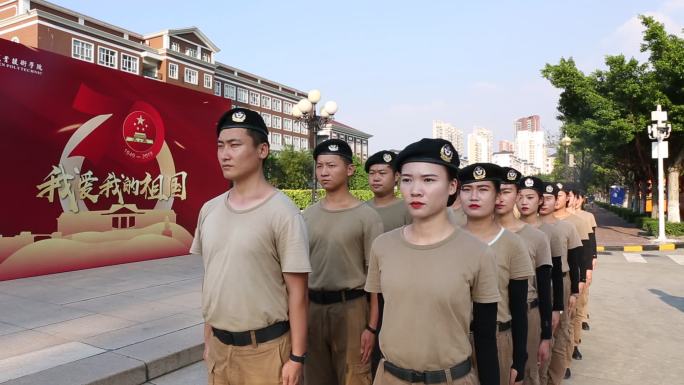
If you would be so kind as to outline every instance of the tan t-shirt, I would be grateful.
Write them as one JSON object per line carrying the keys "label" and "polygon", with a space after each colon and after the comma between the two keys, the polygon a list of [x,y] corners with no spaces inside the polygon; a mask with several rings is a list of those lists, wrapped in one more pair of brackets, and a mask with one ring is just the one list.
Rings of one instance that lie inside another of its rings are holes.
{"label": "tan t-shirt", "polygon": [[[550,244],[551,253],[551,257],[561,257],[562,260],[564,253],[563,250],[563,246],[562,239],[561,235],[556,227],[550,224],[546,223],[541,223],[538,229],[546,234],[549,240]],[[563,265],[563,272],[569,271],[569,267],[567,265],[567,259]],[[565,254],[567,254],[567,249],[565,249]]]}
{"label": "tan t-shirt", "polygon": [[589,227],[590,233],[593,233],[594,231],[593,229],[598,226],[597,225],[594,215],[592,213],[582,210],[577,210],[576,209],[575,214],[586,221]]}
{"label": "tan t-shirt", "polygon": [[383,224],[384,232],[387,232],[405,225],[411,223],[412,219],[407,209],[406,204],[403,200],[399,200],[389,205],[380,207],[376,205],[372,199],[366,202],[366,203],[376,211],[381,217]]}
{"label": "tan t-shirt", "polygon": [[509,294],[508,292],[509,280],[514,279],[528,279],[534,276],[535,272],[526,246],[523,240],[513,232],[502,228],[502,230],[496,238],[488,244],[493,248],[497,261],[498,282],[499,292],[502,300],[498,302],[497,319],[498,322],[507,322],[512,319],[509,306]]}
{"label": "tan t-shirt", "polygon": [[[534,227],[526,223],[519,231],[515,232],[525,242],[530,256],[532,265],[535,269],[545,265],[552,266],[550,243],[546,234]],[[532,278],[528,279],[528,301],[538,298],[537,291],[536,273]]]}
{"label": "tan t-shirt", "polygon": [[380,347],[387,360],[400,367],[420,371],[446,369],[467,359],[472,353],[469,335],[472,312],[472,302],[492,303],[500,300],[496,275],[495,257],[491,249],[467,232],[459,228],[443,241],[430,245],[415,245],[408,242],[403,235],[403,227],[384,234],[377,238],[372,247],[371,258],[365,290],[372,293],[382,293],[385,301],[382,329],[379,338]]}
{"label": "tan t-shirt", "polygon": [[449,220],[451,223],[461,227],[465,226],[467,222],[467,217],[464,212],[461,206],[457,208],[448,208],[447,207]]}
{"label": "tan t-shirt", "polygon": [[574,225],[579,235],[581,240],[588,240],[591,229],[586,221],[575,214],[571,214],[566,217],[558,220],[566,221]]}
{"label": "tan t-shirt", "polygon": [[287,292],[282,273],[311,273],[308,251],[308,241],[304,222],[299,210],[287,196],[276,190],[271,197],[254,207],[246,210],[233,210],[228,203],[228,191],[205,203],[200,211],[198,223],[190,252],[202,256],[205,270],[202,294],[202,310],[205,321],[216,328],[235,332],[259,329],[280,321],[288,320]]}
{"label": "tan t-shirt", "polygon": [[363,288],[366,280],[366,274],[372,241],[383,232],[382,220],[376,211],[366,204],[360,203],[353,208],[338,210],[329,210],[325,208],[319,202],[305,209],[303,214],[309,236],[310,254],[312,272],[309,276],[309,289],[332,291]]}
{"label": "tan t-shirt", "polygon": [[583,246],[582,245],[581,240],[575,226],[569,222],[560,220],[558,220],[552,225],[558,230],[560,237],[562,248],[561,247],[562,252],[561,257],[563,266],[562,267],[563,271],[565,272],[569,271],[568,256],[568,250]]}

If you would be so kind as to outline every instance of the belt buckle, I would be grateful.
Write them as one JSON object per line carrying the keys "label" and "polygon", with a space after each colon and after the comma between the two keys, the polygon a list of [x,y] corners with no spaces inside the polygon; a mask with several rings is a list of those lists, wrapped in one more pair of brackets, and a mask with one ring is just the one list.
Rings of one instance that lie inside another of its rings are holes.
{"label": "belt buckle", "polygon": [[345,290],[342,290],[340,291],[341,295],[341,299],[343,303],[346,302],[346,295]]}
{"label": "belt buckle", "polygon": [[411,383],[424,383],[426,379],[425,377],[425,373],[418,372],[413,370],[410,371],[411,375]]}

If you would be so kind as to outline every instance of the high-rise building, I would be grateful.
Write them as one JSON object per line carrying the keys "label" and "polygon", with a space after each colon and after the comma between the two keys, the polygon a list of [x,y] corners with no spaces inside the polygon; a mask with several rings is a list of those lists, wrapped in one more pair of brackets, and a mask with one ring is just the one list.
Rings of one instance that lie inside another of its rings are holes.
{"label": "high-rise building", "polygon": [[531,164],[530,170],[536,169],[541,171],[546,169],[546,147],[544,131],[541,126],[539,115],[534,115],[518,119],[514,122],[515,132],[514,152],[516,157],[525,162]]}
{"label": "high-rise building", "polygon": [[471,134],[468,134],[468,161],[470,164],[484,162],[492,162],[493,144],[493,133],[485,128],[475,128]]}
{"label": "high-rise building", "polygon": [[514,151],[515,146],[513,142],[506,140],[500,140],[499,143],[499,147],[498,151],[501,152],[514,152],[515,150]]}
{"label": "high-rise building", "polygon": [[449,123],[438,120],[433,120],[432,133],[432,138],[441,138],[450,141],[460,156],[463,156],[465,148],[464,141],[463,131]]}

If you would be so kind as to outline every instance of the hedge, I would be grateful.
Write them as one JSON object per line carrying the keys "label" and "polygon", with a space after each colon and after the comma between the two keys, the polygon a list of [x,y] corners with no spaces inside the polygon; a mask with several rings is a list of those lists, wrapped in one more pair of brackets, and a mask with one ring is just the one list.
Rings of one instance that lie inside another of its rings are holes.
{"label": "hedge", "polygon": [[[649,234],[654,236],[658,234],[658,219],[647,216],[641,213],[638,213],[626,208],[611,205],[601,202],[596,202],[599,206],[617,214],[621,217],[634,224],[638,227],[648,232]],[[684,223],[679,223],[665,222],[665,231],[667,235],[676,236],[680,236],[684,235]]]}
{"label": "hedge", "polygon": [[[304,209],[311,205],[311,189],[306,189],[304,190],[282,190],[287,196],[291,198],[294,202],[300,209]],[[364,201],[371,199],[374,196],[371,190],[351,190],[352,195],[361,200]],[[325,196],[325,190],[319,189],[317,192],[317,198],[319,199]]]}

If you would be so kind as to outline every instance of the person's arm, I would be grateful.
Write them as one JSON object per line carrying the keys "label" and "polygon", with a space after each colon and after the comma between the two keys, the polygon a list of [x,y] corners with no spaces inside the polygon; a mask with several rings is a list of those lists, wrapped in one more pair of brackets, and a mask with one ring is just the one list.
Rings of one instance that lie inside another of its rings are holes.
{"label": "person's arm", "polygon": [[209,342],[213,333],[211,325],[207,323],[205,323],[204,330],[204,344],[205,344],[204,348],[203,359],[206,361],[208,357],[209,351]]}
{"label": "person's arm", "polygon": [[546,340],[550,340],[552,335],[551,320],[552,313],[551,292],[551,274],[552,266],[548,265],[544,265],[536,268],[537,286],[539,304],[539,308],[541,323],[541,339]]}
{"label": "person's arm", "polygon": [[568,264],[570,268],[569,272],[571,283],[571,294],[575,294],[579,293],[579,283],[581,279],[581,272],[579,264],[582,254],[582,247],[577,247],[572,249],[568,250]]}
{"label": "person's arm", "polygon": [[523,380],[524,376],[524,371],[527,358],[527,336],[528,332],[527,313],[527,298],[528,284],[527,279],[513,279],[509,281],[509,305],[512,318],[513,361],[512,368],[517,372],[515,376],[515,382],[519,382]]}
{"label": "person's arm", "polygon": [[563,311],[564,309],[563,296],[564,298],[564,288],[563,279],[562,264],[561,257],[552,257],[553,266],[552,271],[553,305],[552,311]]}
{"label": "person's arm", "polygon": [[375,342],[375,338],[377,338],[379,312],[378,297],[378,293],[370,293],[370,307],[369,318],[366,329],[362,332],[361,339],[361,362],[365,364],[370,358]]}
{"label": "person's arm", "polygon": [[[283,273],[285,283],[288,295],[288,310],[290,327],[291,343],[291,353],[296,356],[302,356],[306,355],[307,337],[308,297],[308,273]],[[295,385],[299,383],[302,377],[302,364],[289,359],[284,365],[282,371],[283,385]]]}
{"label": "person's arm", "polygon": [[473,335],[479,381],[481,385],[498,385],[500,381],[499,365],[498,361],[496,337],[497,322],[497,303],[483,303],[473,302]]}

